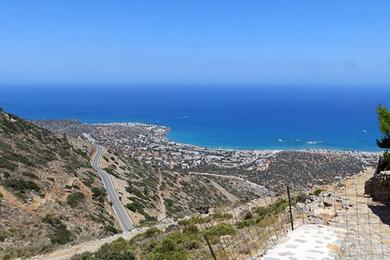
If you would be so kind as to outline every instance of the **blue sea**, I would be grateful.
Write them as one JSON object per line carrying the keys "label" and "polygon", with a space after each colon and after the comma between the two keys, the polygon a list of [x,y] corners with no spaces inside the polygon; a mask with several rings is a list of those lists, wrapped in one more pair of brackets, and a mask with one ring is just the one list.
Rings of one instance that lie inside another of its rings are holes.
{"label": "blue sea", "polygon": [[0,106],[7,111],[29,119],[77,119],[86,123],[109,122],[136,122],[151,123],[170,127],[169,139],[174,141],[216,148],[256,149],[331,149],[377,151],[375,140],[380,137],[375,109],[379,103],[390,107],[390,87],[331,87],[307,86],[303,87],[261,86],[231,86],[227,87],[187,86],[146,86],[112,87],[108,86],[90,87],[55,87],[0,87]]}

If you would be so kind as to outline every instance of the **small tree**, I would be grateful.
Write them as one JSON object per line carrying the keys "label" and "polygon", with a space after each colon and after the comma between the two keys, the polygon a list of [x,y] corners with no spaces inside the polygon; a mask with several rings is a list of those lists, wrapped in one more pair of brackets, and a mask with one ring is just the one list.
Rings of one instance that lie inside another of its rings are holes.
{"label": "small tree", "polygon": [[377,171],[390,170],[390,155],[389,151],[390,147],[390,111],[385,107],[381,105],[379,105],[377,109],[378,118],[380,127],[380,131],[381,131],[383,135],[382,138],[377,140],[377,144],[379,148],[385,149],[383,156],[379,161]]}

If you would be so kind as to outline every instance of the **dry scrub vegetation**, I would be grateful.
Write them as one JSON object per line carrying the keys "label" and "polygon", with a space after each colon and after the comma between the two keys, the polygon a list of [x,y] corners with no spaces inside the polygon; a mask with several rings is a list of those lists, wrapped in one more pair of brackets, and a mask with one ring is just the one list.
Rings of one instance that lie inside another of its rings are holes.
{"label": "dry scrub vegetation", "polygon": [[25,257],[44,252],[50,251],[62,244],[75,243],[111,235],[117,232],[116,224],[110,213],[110,208],[106,200],[103,185],[90,166],[90,159],[92,148],[88,144],[78,141],[70,140],[65,136],[57,136],[46,130],[10,114],[0,111],[0,255],[0,259],[20,256]]}

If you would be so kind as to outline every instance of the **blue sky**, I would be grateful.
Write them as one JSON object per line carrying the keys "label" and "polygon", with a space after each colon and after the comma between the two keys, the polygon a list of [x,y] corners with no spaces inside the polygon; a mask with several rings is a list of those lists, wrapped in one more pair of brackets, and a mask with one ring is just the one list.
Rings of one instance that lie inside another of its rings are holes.
{"label": "blue sky", "polygon": [[118,84],[281,84],[390,85],[390,1],[370,0],[316,0],[192,1],[167,1],[65,0],[61,1],[41,0],[1,0],[0,5],[0,85],[25,85],[46,84],[51,85]]}

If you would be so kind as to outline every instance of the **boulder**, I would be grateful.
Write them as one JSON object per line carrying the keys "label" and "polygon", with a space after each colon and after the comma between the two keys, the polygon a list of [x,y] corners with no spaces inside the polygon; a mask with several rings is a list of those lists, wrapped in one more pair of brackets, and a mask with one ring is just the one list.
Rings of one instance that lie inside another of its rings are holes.
{"label": "boulder", "polygon": [[333,205],[333,200],[328,197],[327,197],[323,199],[323,203],[325,207],[329,207]]}
{"label": "boulder", "polygon": [[390,203],[390,171],[382,171],[378,173],[375,173],[373,177],[366,181],[365,186],[365,194],[370,195],[374,201],[377,201],[385,203]]}

